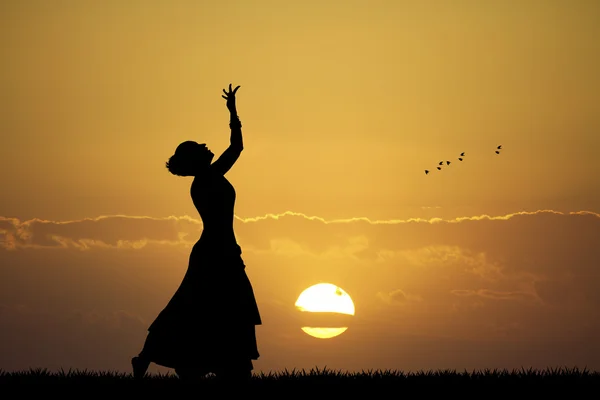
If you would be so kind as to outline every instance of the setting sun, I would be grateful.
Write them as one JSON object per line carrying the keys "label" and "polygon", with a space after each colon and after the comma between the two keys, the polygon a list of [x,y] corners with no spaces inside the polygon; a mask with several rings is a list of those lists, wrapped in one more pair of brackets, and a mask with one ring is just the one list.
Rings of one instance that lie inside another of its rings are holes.
{"label": "setting sun", "polygon": [[[295,305],[299,311],[313,313],[331,313],[348,315],[353,316],[355,312],[354,304],[350,296],[344,290],[337,286],[329,283],[321,283],[312,286],[304,290],[298,298]],[[347,327],[305,327],[300,328],[306,333],[314,337],[324,339],[332,338],[341,334],[347,330]]]}

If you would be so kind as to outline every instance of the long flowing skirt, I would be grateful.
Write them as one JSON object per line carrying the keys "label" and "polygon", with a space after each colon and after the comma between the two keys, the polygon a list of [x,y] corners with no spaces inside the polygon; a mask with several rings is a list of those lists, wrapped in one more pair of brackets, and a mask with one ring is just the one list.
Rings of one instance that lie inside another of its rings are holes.
{"label": "long flowing skirt", "polygon": [[190,255],[188,269],[182,283],[169,302],[149,328],[149,332],[143,351],[151,362],[170,368],[192,368],[210,373],[230,363],[248,362],[251,367],[251,361],[259,358],[254,326],[262,324],[261,318],[251,284],[246,273],[240,247],[236,245],[225,248],[200,241],[196,243]]}

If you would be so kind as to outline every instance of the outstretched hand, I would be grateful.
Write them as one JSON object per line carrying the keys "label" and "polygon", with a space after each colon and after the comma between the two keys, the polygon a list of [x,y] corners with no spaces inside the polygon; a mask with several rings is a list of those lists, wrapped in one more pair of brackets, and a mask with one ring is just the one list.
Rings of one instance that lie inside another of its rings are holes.
{"label": "outstretched hand", "polygon": [[235,95],[237,91],[240,87],[239,85],[234,89],[232,91],[232,86],[233,85],[229,84],[229,89],[228,93],[224,88],[223,91],[226,94],[221,96],[227,100],[226,105],[229,110],[229,111],[234,113],[236,112],[236,108]]}

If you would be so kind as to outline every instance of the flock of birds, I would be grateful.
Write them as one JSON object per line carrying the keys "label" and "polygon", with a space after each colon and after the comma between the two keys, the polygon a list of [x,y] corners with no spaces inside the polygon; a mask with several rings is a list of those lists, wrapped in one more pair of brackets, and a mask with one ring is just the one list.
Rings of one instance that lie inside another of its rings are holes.
{"label": "flock of birds", "polygon": [[[500,154],[500,150],[502,150],[502,145],[498,145],[495,151],[495,152],[498,156]],[[441,161],[438,163],[437,170],[441,170],[444,163],[444,161]],[[458,158],[459,161],[463,161],[463,160],[465,156],[465,152],[462,152]],[[448,167],[451,163],[451,161],[445,161],[445,162]],[[425,172],[425,174],[429,174],[430,171],[426,169]]]}

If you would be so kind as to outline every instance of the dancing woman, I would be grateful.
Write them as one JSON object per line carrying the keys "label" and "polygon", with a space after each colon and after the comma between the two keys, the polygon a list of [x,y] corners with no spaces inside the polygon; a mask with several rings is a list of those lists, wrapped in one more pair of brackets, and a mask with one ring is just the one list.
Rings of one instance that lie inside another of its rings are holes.
{"label": "dancing woman", "polygon": [[245,265],[233,229],[236,190],[224,176],[237,161],[243,149],[242,126],[237,114],[235,95],[240,86],[233,89],[231,83],[228,91],[223,90],[230,116],[231,137],[229,146],[216,161],[212,162],[214,155],[205,144],[189,141],[181,143],[166,164],[167,170],[177,176],[192,176],[191,197],[203,223],[202,233],[191,252],[187,271],[177,291],[149,328],[147,337],[141,353],[132,359],[134,377],[139,378],[144,376],[151,362],[174,369],[181,379],[195,378],[212,372],[222,379],[248,379],[254,366],[251,361],[259,358],[255,330],[262,322],[251,284],[245,271]]}

